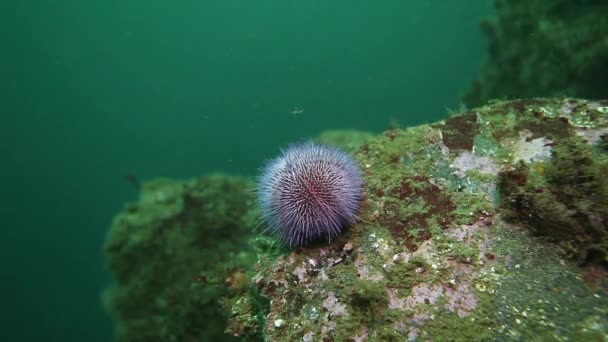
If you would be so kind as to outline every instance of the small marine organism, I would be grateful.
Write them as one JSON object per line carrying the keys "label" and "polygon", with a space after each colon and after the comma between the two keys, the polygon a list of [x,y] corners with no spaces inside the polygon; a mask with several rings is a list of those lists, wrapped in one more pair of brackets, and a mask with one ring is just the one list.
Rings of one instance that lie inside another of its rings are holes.
{"label": "small marine organism", "polygon": [[279,156],[271,160],[264,166],[258,181],[257,195],[263,218],[268,225],[268,230],[282,241],[290,246],[305,246],[311,242],[322,239],[329,241],[340,233],[346,225],[353,223],[359,208],[362,190],[362,180],[358,166],[354,159],[344,152],[334,147],[307,142],[293,145],[282,151]]}
{"label": "small marine organism", "polygon": [[304,108],[301,106],[295,106],[289,111],[290,113],[291,114],[295,116],[304,113]]}

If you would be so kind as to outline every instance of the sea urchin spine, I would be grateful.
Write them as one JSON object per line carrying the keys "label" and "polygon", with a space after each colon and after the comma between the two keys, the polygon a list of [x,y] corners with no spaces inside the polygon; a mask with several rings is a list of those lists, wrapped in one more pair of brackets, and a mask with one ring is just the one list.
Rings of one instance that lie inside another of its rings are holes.
{"label": "sea urchin spine", "polygon": [[264,167],[258,182],[258,199],[263,217],[268,224],[269,230],[281,240],[291,246],[304,246],[313,241],[321,239],[330,240],[341,232],[345,225],[352,223],[355,219],[361,198],[362,182],[358,165],[348,154],[336,148],[312,143],[305,143],[290,146]]}

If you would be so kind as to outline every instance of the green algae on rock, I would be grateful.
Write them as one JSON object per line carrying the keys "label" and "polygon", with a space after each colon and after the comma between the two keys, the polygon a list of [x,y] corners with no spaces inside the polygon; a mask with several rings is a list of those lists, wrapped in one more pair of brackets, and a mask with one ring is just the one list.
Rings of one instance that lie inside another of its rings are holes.
{"label": "green algae on rock", "polygon": [[608,92],[607,76],[608,68],[608,2],[601,0],[494,0],[496,14],[482,22],[481,27],[488,39],[486,62],[481,71],[479,79],[474,82],[462,99],[469,106],[478,106],[492,99],[501,97],[516,98],[570,96],[586,98],[604,98]]}
{"label": "green algae on rock", "polygon": [[139,201],[128,205],[114,220],[103,251],[116,282],[103,292],[104,304],[116,320],[118,341],[205,341],[209,340],[326,341],[388,341],[421,340],[479,341],[494,340],[608,340],[608,283],[606,279],[607,211],[608,102],[573,99],[531,99],[514,101],[497,101],[430,125],[392,129],[358,143],[351,149],[364,174],[365,192],[358,221],[335,240],[292,251],[268,236],[251,233],[258,215],[251,193],[252,181],[234,177],[211,176],[189,181],[156,180],[143,184]]}
{"label": "green algae on rock", "polygon": [[503,171],[500,175],[500,186],[504,191],[504,206],[508,208],[510,219],[524,223],[537,233],[559,243],[567,254],[583,264],[602,264],[608,267],[608,180],[608,159],[605,152],[594,152],[594,147],[580,137],[574,136],[555,143],[550,157],[545,161],[536,161],[531,169],[522,163],[510,170]]}
{"label": "green algae on rock", "polygon": [[349,153],[353,153],[375,136],[372,133],[355,130],[331,130],[323,132],[313,140],[318,143],[337,147]]}
{"label": "green algae on rock", "polygon": [[[603,147],[608,133],[608,102],[567,99],[532,99],[492,103],[432,125],[392,129],[370,140],[354,153],[363,171],[366,188],[359,221],[330,244],[320,244],[295,251],[259,250],[250,290],[226,302],[231,314],[229,331],[246,338],[274,341],[335,341],[448,340],[457,341],[523,339],[608,339],[608,306],[605,267],[606,234],[605,169],[606,151]],[[570,217],[570,223],[581,229],[566,231],[543,215],[543,210],[552,210],[546,200],[533,195],[546,192],[573,213],[583,213]],[[267,240],[253,240],[253,244],[269,245]],[[539,214],[531,219],[525,214]],[[250,328],[243,334],[243,325]]]}
{"label": "green algae on rock", "polygon": [[252,182],[244,179],[217,175],[188,181],[157,179],[143,184],[138,202],[127,204],[124,211],[116,216],[106,239],[104,250],[109,271],[114,275],[115,283],[103,292],[103,303],[107,311],[116,319],[116,341],[197,341],[230,340],[232,336],[224,333],[226,320],[218,300],[238,294],[247,289],[247,273],[253,262],[253,254],[247,243],[255,217],[250,211],[253,200],[251,194]]}

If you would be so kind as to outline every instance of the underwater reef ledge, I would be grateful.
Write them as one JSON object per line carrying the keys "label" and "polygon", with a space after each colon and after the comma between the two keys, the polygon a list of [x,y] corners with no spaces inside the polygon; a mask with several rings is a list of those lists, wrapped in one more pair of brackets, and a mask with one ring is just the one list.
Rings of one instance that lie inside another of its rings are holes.
{"label": "underwater reef ledge", "polygon": [[259,215],[250,191],[254,182],[244,178],[215,175],[184,181],[161,179],[143,183],[139,202],[129,204],[114,220],[104,247],[108,267],[116,279],[103,293],[104,308],[115,318],[117,341],[207,341],[211,340],[324,341],[401,341],[405,340],[468,341],[491,340],[603,340],[608,339],[608,102],[566,98],[495,101],[430,125],[390,129],[377,136],[355,132],[324,134],[324,143],[347,144],[361,168],[365,184],[359,220],[333,241],[291,251],[270,237],[253,231]]}
{"label": "underwater reef ledge", "polygon": [[573,97],[592,99],[603,99],[608,92],[608,19],[604,13],[608,13],[608,2],[604,0],[494,0],[494,13],[482,21],[480,27],[488,42],[485,61],[478,78],[471,85],[462,100],[468,107],[474,107],[496,98],[558,97],[567,95]]}

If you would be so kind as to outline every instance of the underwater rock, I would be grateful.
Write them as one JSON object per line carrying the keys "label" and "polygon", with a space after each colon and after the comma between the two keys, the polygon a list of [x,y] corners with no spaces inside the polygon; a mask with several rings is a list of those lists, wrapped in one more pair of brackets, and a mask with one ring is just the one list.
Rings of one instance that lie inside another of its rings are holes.
{"label": "underwater rock", "polygon": [[108,269],[114,277],[114,284],[103,292],[103,305],[116,321],[116,341],[211,341],[236,339],[224,333],[226,318],[218,301],[223,297],[229,298],[246,290],[248,281],[246,273],[254,261],[252,252],[247,244],[256,215],[251,210],[254,199],[252,195],[253,183],[241,178],[215,175],[188,181],[177,181],[166,179],[157,179],[143,184],[138,202],[127,204],[123,212],[117,215],[107,236],[104,249]]}
{"label": "underwater rock", "polygon": [[585,98],[605,98],[608,90],[608,20],[605,15],[608,11],[608,2],[603,0],[581,0],[577,1],[557,0],[494,0],[496,11],[494,16],[482,22],[481,27],[488,40],[486,61],[479,78],[471,86],[462,99],[470,107],[481,105],[494,98],[519,98],[569,96]]}
{"label": "underwater rock", "polygon": [[329,130],[321,133],[314,141],[321,144],[330,145],[344,150],[350,153],[354,153],[358,148],[366,143],[374,137],[373,133],[355,130]]}
{"label": "underwater rock", "polygon": [[258,259],[252,271],[249,290],[222,301],[230,317],[229,332],[249,340],[289,341],[518,340],[552,340],[556,339],[601,340],[608,338],[608,284],[605,276],[608,246],[608,153],[605,148],[608,131],[608,102],[571,99],[532,99],[492,103],[434,124],[387,131],[364,144],[354,154],[362,169],[365,185],[360,219],[335,240],[289,251],[265,235],[250,239]]}
{"label": "underwater rock", "polygon": [[369,137],[352,153],[362,169],[364,193],[358,220],[334,240],[292,250],[267,235],[251,232],[259,216],[252,194],[253,181],[235,177],[211,176],[189,181],[155,180],[142,184],[139,202],[129,204],[114,220],[104,247],[107,265],[116,280],[103,294],[105,308],[115,318],[117,341],[170,341],[261,340],[275,341],[532,340],[603,340],[608,338],[608,282],[605,275],[608,262],[608,102],[573,99],[530,99],[491,103],[431,125],[391,129],[375,137]]}

